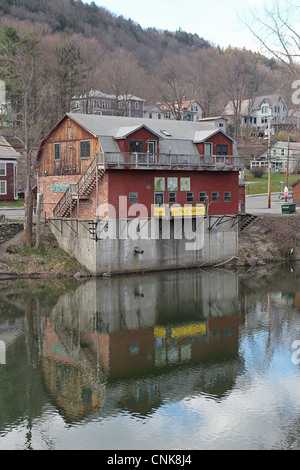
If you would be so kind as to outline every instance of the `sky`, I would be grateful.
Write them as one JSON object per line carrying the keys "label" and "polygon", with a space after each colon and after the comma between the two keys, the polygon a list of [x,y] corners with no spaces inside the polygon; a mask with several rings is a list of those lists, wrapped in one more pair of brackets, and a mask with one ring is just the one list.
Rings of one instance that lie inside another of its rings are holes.
{"label": "sky", "polygon": [[240,19],[249,17],[251,9],[256,8],[261,9],[269,0],[225,0],[181,0],[95,0],[95,4],[105,8],[118,16],[121,15],[126,19],[130,18],[144,29],[151,27],[162,30],[175,31],[180,28],[185,31],[192,34],[196,33],[201,37],[223,48],[230,46],[245,48],[255,51],[260,50],[260,46],[257,41]]}

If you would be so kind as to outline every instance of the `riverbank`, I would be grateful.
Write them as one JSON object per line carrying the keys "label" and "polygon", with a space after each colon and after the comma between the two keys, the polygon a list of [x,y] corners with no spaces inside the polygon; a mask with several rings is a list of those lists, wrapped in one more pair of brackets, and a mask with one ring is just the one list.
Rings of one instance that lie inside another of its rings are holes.
{"label": "riverbank", "polygon": [[[40,239],[40,245],[38,249],[34,247],[29,246],[27,239],[23,230],[14,235],[10,238],[7,237],[0,245],[0,279],[29,278],[73,277],[90,276],[85,268],[81,266],[77,260],[66,253],[60,248],[55,238],[48,227],[43,226],[41,230]],[[3,234],[9,231],[4,227],[11,224],[3,224],[0,229]],[[34,237],[35,235],[35,225],[34,227]]]}
{"label": "riverbank", "polygon": [[[73,277],[84,278],[89,276],[89,272],[74,258],[70,256],[60,248],[55,238],[48,227],[42,227],[40,246],[37,250],[33,247],[29,247],[23,230],[19,232],[0,244],[0,279],[29,278]],[[223,264],[228,267],[239,267],[258,266],[281,261],[300,261],[300,213],[281,216],[260,216],[239,234],[239,251],[238,256]]]}
{"label": "riverbank", "polygon": [[259,216],[245,229],[241,233],[239,237],[239,256],[236,265],[259,265],[282,261],[300,261],[300,213],[295,213],[289,215]]}

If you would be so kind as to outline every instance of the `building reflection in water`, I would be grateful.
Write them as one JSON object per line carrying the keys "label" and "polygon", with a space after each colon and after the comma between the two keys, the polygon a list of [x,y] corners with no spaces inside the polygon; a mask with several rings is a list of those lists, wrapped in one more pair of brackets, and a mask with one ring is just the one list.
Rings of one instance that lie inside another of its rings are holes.
{"label": "building reflection in water", "polygon": [[238,298],[238,275],[224,271],[179,271],[172,272],[91,280],[82,284],[76,289],[62,295],[48,314],[40,313],[39,342],[41,346],[41,362],[45,386],[53,401],[67,421],[72,422],[89,418],[94,412],[107,416],[123,410],[142,416],[150,414],[166,400],[177,400],[204,393],[218,400],[232,389],[243,365],[238,353],[239,343],[239,325],[242,318]]}

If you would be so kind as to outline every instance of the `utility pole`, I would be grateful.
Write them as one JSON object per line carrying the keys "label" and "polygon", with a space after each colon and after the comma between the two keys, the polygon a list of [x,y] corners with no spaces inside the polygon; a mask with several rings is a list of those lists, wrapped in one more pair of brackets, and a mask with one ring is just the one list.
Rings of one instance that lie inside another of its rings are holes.
{"label": "utility pole", "polygon": [[[285,185],[287,189],[288,188],[288,184],[289,168],[289,162],[290,146],[290,132],[288,135],[288,144],[287,155],[287,159],[286,176],[286,181]],[[287,202],[288,194],[286,194],[285,198],[285,202]]]}
{"label": "utility pole", "polygon": [[268,117],[268,153],[267,151],[268,159],[268,208],[271,208],[271,128],[270,130],[271,122],[271,117]]}

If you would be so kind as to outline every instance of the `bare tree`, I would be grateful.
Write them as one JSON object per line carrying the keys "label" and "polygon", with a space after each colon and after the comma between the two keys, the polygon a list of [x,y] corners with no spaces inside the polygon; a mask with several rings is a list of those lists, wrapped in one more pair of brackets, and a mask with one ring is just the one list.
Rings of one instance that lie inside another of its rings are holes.
{"label": "bare tree", "polygon": [[164,103],[166,110],[170,112],[176,120],[182,120],[182,104],[184,99],[187,95],[188,87],[187,81],[189,64],[188,58],[184,56],[172,56],[163,60],[158,69],[162,84],[162,89],[160,90],[161,100]]}
{"label": "bare tree", "polygon": [[294,79],[299,78],[300,41],[300,34],[297,30],[295,23],[299,18],[300,10],[300,6],[290,1],[275,0],[271,7],[266,6],[260,11],[252,9],[250,13],[250,19],[242,19],[244,23],[267,52],[273,56],[285,66],[290,72]]}
{"label": "bare tree", "polygon": [[107,54],[103,63],[103,84],[106,90],[115,96],[115,112],[118,112],[122,115],[128,115],[128,99],[131,94],[136,94],[136,89],[139,79],[139,66],[137,61],[131,53],[120,48],[117,51]]}
{"label": "bare tree", "polygon": [[24,226],[25,234],[32,245],[33,200],[34,170],[34,158],[37,146],[41,136],[42,126],[39,120],[39,112],[46,93],[46,87],[43,88],[42,83],[43,74],[39,68],[38,58],[41,53],[39,39],[36,33],[33,32],[19,33],[17,29],[9,26],[4,26],[0,32],[0,70],[1,76],[7,84],[7,90],[10,98],[14,116],[14,129],[18,138],[22,142],[24,159],[26,164],[26,189],[25,222]]}
{"label": "bare tree", "polygon": [[191,55],[191,62],[193,65],[191,72],[193,79],[195,94],[194,98],[198,97],[203,109],[203,117],[207,117],[211,116],[212,108],[216,101],[220,92],[220,86],[218,82],[215,78],[218,71],[219,55],[220,53],[216,50],[202,49]]}
{"label": "bare tree", "polygon": [[256,62],[253,56],[240,49],[230,49],[225,52],[219,65],[221,67],[222,73],[216,74],[216,79],[222,89],[224,94],[231,103],[233,110],[234,136],[236,140],[240,135],[240,129],[242,113],[242,103],[248,92],[251,92],[252,85],[256,67]]}

